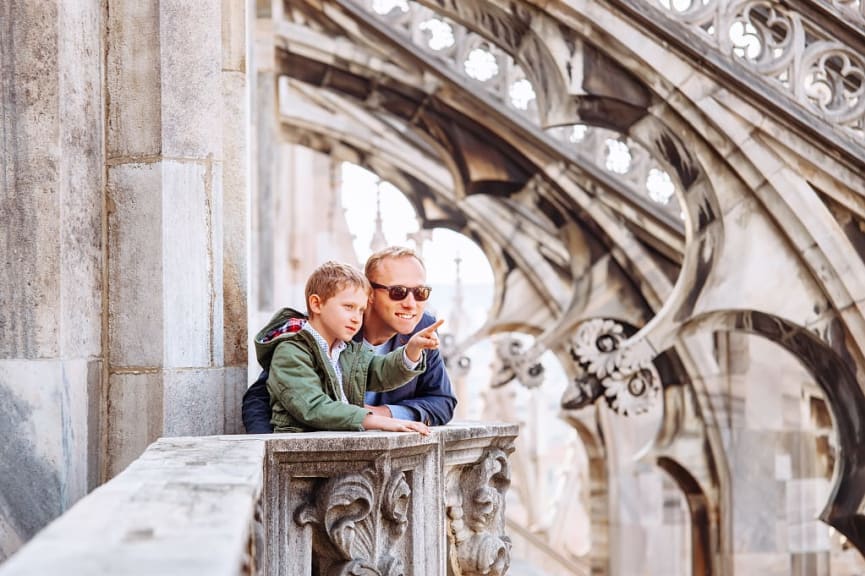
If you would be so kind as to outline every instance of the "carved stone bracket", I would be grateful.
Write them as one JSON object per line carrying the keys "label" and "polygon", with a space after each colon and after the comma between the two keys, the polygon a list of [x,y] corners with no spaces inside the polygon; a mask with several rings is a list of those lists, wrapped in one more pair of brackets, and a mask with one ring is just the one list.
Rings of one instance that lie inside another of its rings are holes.
{"label": "carved stone bracket", "polygon": [[581,373],[575,378],[573,386],[565,393],[561,404],[568,409],[576,409],[592,403],[602,396],[614,411],[626,416],[646,412],[658,397],[661,389],[660,377],[652,362],[652,358],[646,353],[648,347],[622,346],[626,339],[623,326],[615,321],[604,319],[594,319],[581,324],[572,339],[571,356],[578,365]]}
{"label": "carved stone bracket", "polygon": [[455,575],[471,575],[500,576],[506,574],[509,567],[511,542],[504,532],[504,516],[505,494],[510,484],[510,474],[507,455],[501,448],[488,449],[480,461],[472,465],[456,467],[448,474],[446,492],[446,513],[449,519],[449,539],[451,547],[451,567]]}
{"label": "carved stone bracket", "polygon": [[407,528],[411,489],[403,472],[389,472],[380,458],[374,466],[357,473],[342,474],[329,479],[317,490],[311,503],[300,506],[295,515],[295,523],[300,526],[311,525],[313,529],[313,547],[318,563],[317,574],[332,576],[400,576],[404,573],[403,562],[395,551]]}
{"label": "carved stone bracket", "polygon": [[526,388],[536,388],[544,382],[544,366],[537,359],[535,355],[526,353],[521,342],[512,336],[507,336],[497,340],[495,347],[496,356],[491,379],[491,387],[502,387],[516,377]]}

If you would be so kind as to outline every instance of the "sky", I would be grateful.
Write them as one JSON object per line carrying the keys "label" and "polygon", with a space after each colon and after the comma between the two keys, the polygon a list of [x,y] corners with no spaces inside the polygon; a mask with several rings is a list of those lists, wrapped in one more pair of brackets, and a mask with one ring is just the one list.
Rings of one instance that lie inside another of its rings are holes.
{"label": "sky", "polygon": [[[379,188],[384,233],[388,244],[415,246],[407,235],[417,232],[419,227],[413,207],[400,191],[387,182],[379,182],[378,176],[354,164],[344,163],[342,177],[343,187],[342,202],[349,228],[355,237],[354,243],[359,262],[364,262],[371,252],[370,245],[375,228],[376,212],[376,189]],[[491,267],[485,255],[475,243],[463,235],[448,229],[439,228],[432,231],[431,240],[424,242],[422,251],[430,284],[450,284],[454,282],[456,267],[454,260],[458,255],[461,259],[461,277],[464,284],[487,284],[492,286],[493,278]]]}

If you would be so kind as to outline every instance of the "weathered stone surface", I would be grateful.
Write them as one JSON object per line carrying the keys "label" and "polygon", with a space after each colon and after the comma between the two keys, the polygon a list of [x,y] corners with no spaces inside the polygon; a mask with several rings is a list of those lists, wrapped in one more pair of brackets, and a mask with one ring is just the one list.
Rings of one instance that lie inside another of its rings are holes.
{"label": "weathered stone surface", "polygon": [[163,214],[161,196],[162,168],[156,163],[114,165],[108,171],[108,193],[112,208],[109,217],[109,281],[108,302],[110,319],[109,326],[109,350],[112,366],[157,367],[162,361],[165,337],[164,332],[163,254],[165,250],[162,240]]}
{"label": "weathered stone surface", "polygon": [[170,370],[163,373],[163,386],[164,390],[162,436],[204,436],[222,433],[225,425],[225,411],[226,407],[225,386],[226,374],[224,368],[207,369]]}
{"label": "weathered stone surface", "polygon": [[22,551],[0,566],[3,576],[60,573],[73,575],[162,574],[249,574],[248,548],[253,529],[255,512],[264,481],[265,441],[256,439],[179,438],[159,440],[127,469],[110,482],[96,490],[47,528]]}
{"label": "weathered stone surface", "polygon": [[221,237],[222,190],[221,179],[213,176],[222,169],[219,164],[165,161],[162,165],[161,197],[164,222],[162,228],[162,283],[164,346],[160,364],[167,368],[210,366],[222,362],[222,336],[221,289],[222,245],[214,246],[214,236]]}
{"label": "weathered stone surface", "polygon": [[104,464],[104,475],[108,478],[114,477],[139,456],[148,445],[159,437],[163,428],[164,402],[163,374],[152,370],[148,372],[113,373],[109,375],[108,386],[108,401],[111,407],[108,412],[105,431],[110,449]]}
{"label": "weathered stone surface", "polygon": [[0,558],[5,558],[30,538],[48,522],[63,512],[89,490],[88,467],[95,464],[98,436],[92,435],[91,428],[97,424],[89,413],[89,407],[98,401],[98,395],[94,395],[93,379],[98,377],[98,364],[84,361],[46,361],[35,363],[24,361],[0,361],[0,433],[5,440],[0,446]]}
{"label": "weathered stone surface", "polygon": [[446,532],[454,537],[449,564],[458,574],[505,574],[510,543],[504,532],[504,504],[508,483],[507,460],[517,428],[506,424],[463,423],[456,426],[434,428],[431,436],[377,432],[351,433],[324,432],[280,435],[160,438],[124,470],[53,523],[10,560],[0,566],[0,576],[61,573],[90,576],[124,574],[326,574],[330,570],[366,570],[389,575],[443,576],[450,573],[446,563]]}
{"label": "weathered stone surface", "polygon": [[[249,268],[248,253],[251,232],[249,225],[249,188],[251,184],[246,167],[246,156],[249,151],[247,139],[248,105],[246,95],[247,86],[245,72],[222,71],[223,79],[224,118],[223,141],[224,160],[222,174],[223,190],[222,233],[223,273],[223,316],[224,336],[223,349],[226,366],[241,366],[247,363],[247,277]],[[230,25],[235,27],[240,25],[232,18]],[[245,58],[245,50],[240,50],[241,55]]]}
{"label": "weathered stone surface", "polygon": [[98,463],[102,336],[103,235],[103,140],[102,107],[101,2],[91,1],[33,3],[12,1],[0,5],[0,208],[0,342],[0,426],[4,438],[0,466],[0,562],[38,530],[83,495],[93,484]]}
{"label": "weathered stone surface", "polygon": [[[0,315],[0,356],[7,358],[27,358],[84,357],[98,354],[101,343],[100,301],[98,290],[101,280],[101,179],[102,154],[100,62],[96,49],[99,35],[98,2],[83,1],[73,5],[50,2],[32,6],[25,2],[5,2],[0,44],[3,87],[0,97],[4,117],[0,140],[4,177],[0,186],[0,223],[0,260],[7,271],[0,280],[3,306]],[[74,339],[61,328],[66,322],[76,326]],[[68,29],[55,25],[59,19],[68,23]]]}
{"label": "weathered stone surface", "polygon": [[223,43],[222,0],[203,0],[194,4],[179,0],[159,2],[160,78],[161,108],[161,153],[167,157],[177,159],[194,158],[221,161],[223,157],[222,139],[223,131],[222,119],[222,59]]}
{"label": "weathered stone surface", "polygon": [[247,378],[248,370],[245,366],[225,367],[224,394],[224,433],[229,434],[241,434],[245,432],[242,422],[241,415],[241,407],[242,397],[248,386]]}
{"label": "weathered stone surface", "polygon": [[109,158],[125,161],[132,159],[146,160],[154,158],[161,152],[162,128],[161,118],[162,96],[160,89],[161,75],[159,6],[155,4],[112,2],[105,23],[107,51],[106,56],[106,95],[110,103],[107,107],[107,153]]}
{"label": "weathered stone surface", "polygon": [[[223,140],[232,140],[231,202],[234,207],[245,192],[243,103],[244,85],[237,45],[244,29],[237,30],[234,18],[244,19],[244,5],[214,1],[207,6],[191,6],[181,2],[161,3],[158,8],[119,6],[108,10],[107,52],[109,56],[107,111],[109,122],[108,212],[109,234],[108,309],[110,384],[108,388],[107,452],[103,468],[107,477],[119,472],[158,435],[221,433],[229,421],[236,421],[236,407],[225,404],[225,323],[229,323],[235,365],[237,342],[246,332],[243,324],[246,277],[242,260],[246,258],[244,232],[233,243],[226,238],[223,199]],[[229,265],[230,313],[226,316],[223,295],[226,257]],[[245,209],[230,219],[232,233],[245,221]],[[223,56],[233,64],[223,74]],[[136,37],[141,30],[150,31],[146,38]],[[143,417],[138,420],[131,418],[138,410]],[[233,100],[224,109],[223,100]]]}

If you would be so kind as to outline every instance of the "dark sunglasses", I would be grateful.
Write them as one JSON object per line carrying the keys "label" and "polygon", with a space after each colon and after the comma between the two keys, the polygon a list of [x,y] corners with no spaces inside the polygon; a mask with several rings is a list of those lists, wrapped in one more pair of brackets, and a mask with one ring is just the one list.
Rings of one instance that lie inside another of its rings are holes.
{"label": "dark sunglasses", "polygon": [[406,298],[410,292],[414,295],[414,299],[420,302],[425,301],[429,298],[431,291],[431,287],[427,286],[419,286],[410,288],[405,286],[398,285],[388,286],[370,282],[371,286],[375,289],[384,289],[388,291],[389,298],[394,301],[400,301]]}

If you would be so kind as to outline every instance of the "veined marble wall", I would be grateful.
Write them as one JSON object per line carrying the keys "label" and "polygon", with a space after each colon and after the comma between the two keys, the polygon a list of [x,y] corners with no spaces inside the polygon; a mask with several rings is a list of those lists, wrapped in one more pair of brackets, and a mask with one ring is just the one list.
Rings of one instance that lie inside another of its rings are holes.
{"label": "veined marble wall", "polygon": [[0,257],[4,273],[0,275],[0,465],[0,560],[4,559],[46,523],[64,511],[98,482],[100,459],[100,383],[104,367],[102,301],[104,254],[102,228],[104,163],[103,159],[102,6],[97,0],[33,2],[11,0],[0,5],[0,110],[0,163],[4,177],[0,179]]}
{"label": "veined marble wall", "polygon": [[2,75],[0,142],[4,177],[0,182],[0,252],[5,272],[0,279],[0,424],[4,440],[0,458],[0,561],[99,483],[119,472],[159,436],[232,432],[239,430],[239,397],[246,384],[246,279],[248,194],[246,168],[246,3],[242,0],[211,0],[205,4],[77,0],[34,2],[12,0],[0,6],[0,68]]}

